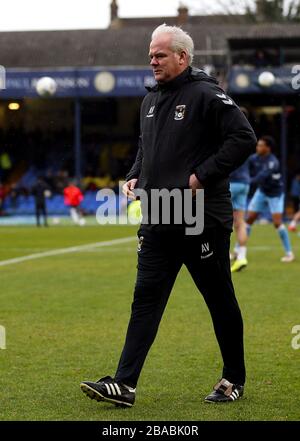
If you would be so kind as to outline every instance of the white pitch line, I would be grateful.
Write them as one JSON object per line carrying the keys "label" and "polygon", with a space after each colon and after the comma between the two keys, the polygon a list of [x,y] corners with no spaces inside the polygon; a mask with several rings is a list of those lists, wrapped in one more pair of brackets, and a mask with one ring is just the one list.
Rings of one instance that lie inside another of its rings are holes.
{"label": "white pitch line", "polygon": [[0,266],[4,266],[8,265],[17,264],[26,261],[47,257],[65,254],[69,253],[80,252],[85,250],[89,250],[95,248],[112,246],[116,244],[120,244],[129,242],[137,239],[133,237],[129,237],[107,241],[99,242],[66,248],[56,249],[49,251],[27,255],[2,261],[0,261]]}

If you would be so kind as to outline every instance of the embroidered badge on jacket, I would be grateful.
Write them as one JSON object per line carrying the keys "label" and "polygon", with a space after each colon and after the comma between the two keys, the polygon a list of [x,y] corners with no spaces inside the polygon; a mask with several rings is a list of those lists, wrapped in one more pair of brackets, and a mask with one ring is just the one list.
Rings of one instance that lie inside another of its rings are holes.
{"label": "embroidered badge on jacket", "polygon": [[181,120],[183,119],[185,115],[186,105],[177,105],[175,109],[175,113],[174,120]]}

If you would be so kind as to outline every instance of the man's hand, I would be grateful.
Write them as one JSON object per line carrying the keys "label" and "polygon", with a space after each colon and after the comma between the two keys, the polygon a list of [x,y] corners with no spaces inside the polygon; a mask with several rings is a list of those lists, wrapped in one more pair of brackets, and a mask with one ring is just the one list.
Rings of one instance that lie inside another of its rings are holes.
{"label": "man's hand", "polygon": [[130,199],[135,200],[136,198],[136,197],[133,191],[137,182],[138,179],[134,178],[125,183],[122,187],[122,191],[124,195]]}
{"label": "man's hand", "polygon": [[194,197],[196,194],[196,190],[199,189],[203,189],[203,187],[199,180],[198,179],[195,174],[192,174],[189,179],[189,188],[192,189],[192,193]]}

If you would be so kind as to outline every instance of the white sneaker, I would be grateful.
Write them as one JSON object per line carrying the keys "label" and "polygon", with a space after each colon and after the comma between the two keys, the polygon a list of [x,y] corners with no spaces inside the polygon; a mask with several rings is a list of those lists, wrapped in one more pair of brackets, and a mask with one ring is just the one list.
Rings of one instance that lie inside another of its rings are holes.
{"label": "white sneaker", "polygon": [[293,253],[292,252],[288,254],[287,254],[283,257],[281,258],[281,262],[285,263],[289,263],[295,260],[295,257]]}

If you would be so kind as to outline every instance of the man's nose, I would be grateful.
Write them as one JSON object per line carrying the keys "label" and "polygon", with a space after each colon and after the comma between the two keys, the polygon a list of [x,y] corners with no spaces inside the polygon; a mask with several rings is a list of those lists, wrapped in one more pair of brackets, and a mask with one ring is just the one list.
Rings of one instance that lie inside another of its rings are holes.
{"label": "man's nose", "polygon": [[157,60],[154,56],[150,61],[150,65],[153,66],[158,64]]}

